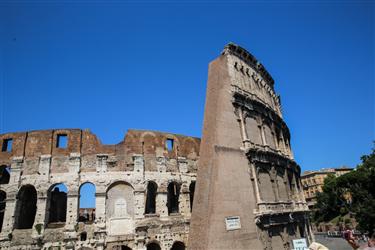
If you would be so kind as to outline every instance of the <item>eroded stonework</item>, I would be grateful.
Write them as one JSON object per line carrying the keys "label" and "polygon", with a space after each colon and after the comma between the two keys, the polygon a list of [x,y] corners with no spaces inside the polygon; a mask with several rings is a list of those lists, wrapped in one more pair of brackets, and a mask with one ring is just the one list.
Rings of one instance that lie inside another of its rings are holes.
{"label": "eroded stonework", "polygon": [[[246,50],[235,44],[227,44],[221,56],[210,63],[206,99],[204,121],[199,163],[196,194],[189,235],[189,248],[194,249],[292,249],[292,239],[305,238],[308,243],[313,241],[308,216],[308,208],[305,200],[300,178],[300,168],[294,160],[290,144],[290,132],[282,117],[280,98],[275,92],[273,79],[261,63]],[[238,218],[233,230],[227,224],[228,218]]]}
{"label": "eroded stonework", "polygon": [[[0,164],[2,171],[0,190],[0,201],[4,208],[0,212],[1,233],[0,249],[157,249],[171,249],[173,244],[175,249],[182,249],[187,243],[193,191],[196,174],[200,140],[192,137],[149,131],[130,130],[123,141],[116,145],[102,145],[94,134],[86,130],[74,129],[60,129],[4,134],[0,135],[0,144],[4,146],[0,156]],[[86,183],[92,183],[95,187],[95,208],[79,209],[80,191],[80,187]],[[55,188],[56,184],[65,184],[67,192]],[[64,137],[68,143],[64,147],[60,146],[59,140]]]}
{"label": "eroded stonework", "polygon": [[[152,250],[185,249],[189,238],[189,249],[292,249],[292,239],[305,238],[311,243],[312,237],[308,216],[308,209],[303,192],[300,177],[300,168],[294,160],[290,144],[290,132],[282,117],[280,98],[274,91],[274,80],[262,65],[248,52],[235,44],[228,44],[221,56],[210,63],[202,141],[198,138],[151,131],[129,130],[123,141],[115,145],[103,145],[94,134],[86,130],[64,129],[0,134],[0,164],[1,168],[0,185],[0,249],[147,249]],[[95,187],[95,207],[79,208],[81,188],[88,183]],[[195,193],[195,180],[198,188]]]}

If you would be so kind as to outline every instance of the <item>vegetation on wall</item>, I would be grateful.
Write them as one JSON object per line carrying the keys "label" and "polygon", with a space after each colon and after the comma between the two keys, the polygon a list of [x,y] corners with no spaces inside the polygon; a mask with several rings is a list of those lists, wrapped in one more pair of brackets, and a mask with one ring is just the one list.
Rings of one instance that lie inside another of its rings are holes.
{"label": "vegetation on wall", "polygon": [[341,176],[337,177],[330,175],[324,180],[323,192],[317,194],[317,202],[313,218],[317,222],[327,222],[338,216],[342,216],[349,213],[354,216],[358,224],[357,229],[371,234],[374,232],[375,224],[375,148],[373,148],[372,153],[361,157],[362,163],[358,165],[355,170]]}

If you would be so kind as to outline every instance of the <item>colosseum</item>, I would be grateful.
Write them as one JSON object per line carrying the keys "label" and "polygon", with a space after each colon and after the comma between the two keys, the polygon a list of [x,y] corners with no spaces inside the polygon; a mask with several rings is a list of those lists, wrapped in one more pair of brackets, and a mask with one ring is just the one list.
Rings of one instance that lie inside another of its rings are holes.
{"label": "colosseum", "polygon": [[228,44],[219,58],[210,64],[202,141],[198,138],[154,131],[130,130],[126,133],[124,140],[115,145],[104,145],[90,130],[72,129],[57,129],[0,134],[0,164],[1,168],[0,189],[0,249],[145,249],[150,250],[165,249],[185,249],[189,242],[190,249],[292,249],[292,239],[306,238],[309,243],[312,239],[307,214],[308,210],[300,182],[300,167],[295,163],[290,146],[290,133],[282,118],[280,100],[273,90],[273,80],[266,70],[249,52],[234,44]]}

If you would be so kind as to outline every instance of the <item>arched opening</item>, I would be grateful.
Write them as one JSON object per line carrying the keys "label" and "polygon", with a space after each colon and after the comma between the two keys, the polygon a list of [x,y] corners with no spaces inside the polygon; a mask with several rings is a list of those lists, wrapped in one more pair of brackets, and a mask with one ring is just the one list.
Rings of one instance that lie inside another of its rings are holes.
{"label": "arched opening", "polygon": [[180,188],[179,184],[175,182],[171,182],[168,186],[167,200],[168,214],[174,213],[178,213],[179,211],[179,198]]}
{"label": "arched opening", "polygon": [[93,223],[95,219],[95,195],[96,189],[94,184],[88,182],[83,184],[82,184],[79,190],[79,212],[78,221],[81,222],[89,223]]}
{"label": "arched opening", "polygon": [[2,231],[2,227],[3,223],[5,210],[6,204],[6,194],[5,192],[0,190],[0,232]]}
{"label": "arched opening", "polygon": [[48,193],[48,223],[54,223],[58,224],[67,222],[66,221],[67,199],[67,194],[68,190],[64,184],[57,184],[53,186],[52,187]]}
{"label": "arched opening", "polygon": [[87,239],[87,232],[82,232],[80,235],[80,241],[86,241]]}
{"label": "arched opening", "polygon": [[10,168],[4,165],[3,164],[0,168],[0,184],[8,184],[10,179]]}
{"label": "arched opening", "polygon": [[132,250],[130,247],[122,245],[115,245],[117,246],[113,246],[112,249],[113,250]]}
{"label": "arched opening", "polygon": [[156,199],[157,189],[157,185],[155,182],[149,181],[147,187],[147,192],[145,214],[155,214],[156,212]]}
{"label": "arched opening", "polygon": [[160,246],[156,242],[152,242],[152,243],[147,244],[147,250],[161,250]]}
{"label": "arched opening", "polygon": [[193,203],[194,198],[195,186],[195,181],[194,182],[193,180],[189,186],[189,190],[190,206],[190,210],[192,213]]}
{"label": "arched opening", "polygon": [[34,223],[37,205],[37,193],[35,188],[31,185],[24,185],[26,186],[22,186],[18,193],[17,198],[16,212],[15,221],[15,228],[18,229],[31,229]]}
{"label": "arched opening", "polygon": [[109,187],[106,194],[106,218],[108,225],[109,231],[109,235],[116,235],[129,234],[134,232],[133,220],[134,216],[134,190],[132,186],[127,183],[123,182],[116,182]]}
{"label": "arched opening", "polygon": [[176,241],[172,246],[171,250],[185,250],[185,245],[184,243],[180,241]]}

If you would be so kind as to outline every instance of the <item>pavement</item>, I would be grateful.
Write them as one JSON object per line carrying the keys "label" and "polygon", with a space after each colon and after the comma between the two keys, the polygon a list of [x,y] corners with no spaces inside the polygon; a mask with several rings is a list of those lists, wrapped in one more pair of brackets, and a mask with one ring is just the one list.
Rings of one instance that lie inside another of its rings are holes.
{"label": "pavement", "polygon": [[[353,250],[353,249],[343,238],[337,237],[328,237],[325,235],[315,235],[315,241],[320,243],[322,244],[331,250]],[[359,244],[362,246],[358,249],[363,249],[366,245],[367,244],[363,242]]]}

